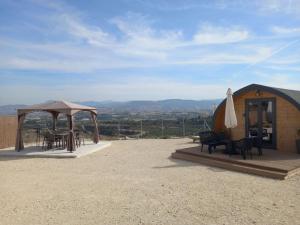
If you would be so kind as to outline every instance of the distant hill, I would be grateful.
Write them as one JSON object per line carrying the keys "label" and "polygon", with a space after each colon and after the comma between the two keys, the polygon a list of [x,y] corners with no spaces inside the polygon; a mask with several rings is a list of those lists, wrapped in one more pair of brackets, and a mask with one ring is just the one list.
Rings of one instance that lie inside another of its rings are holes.
{"label": "distant hill", "polygon": [[[77,102],[77,103],[89,106],[96,107],[101,114],[101,112],[106,113],[135,112],[195,112],[207,110],[210,110],[221,102],[221,99],[207,100],[193,100],[171,99],[166,100],[152,101],[130,101],[126,102],[104,101],[93,101]],[[16,108],[27,106],[25,105],[5,105],[0,107],[0,115],[16,115]]]}
{"label": "distant hill", "polygon": [[17,105],[6,105],[0,106],[0,115],[16,115],[16,113],[17,109],[23,107],[27,105],[15,104]]}
{"label": "distant hill", "polygon": [[139,101],[117,102],[80,102],[83,104],[95,107],[99,109],[99,112],[108,110],[112,112],[176,112],[194,112],[212,109],[214,105],[218,105],[221,101],[221,99],[209,100],[191,100],[171,99],[166,100],[152,101]]}

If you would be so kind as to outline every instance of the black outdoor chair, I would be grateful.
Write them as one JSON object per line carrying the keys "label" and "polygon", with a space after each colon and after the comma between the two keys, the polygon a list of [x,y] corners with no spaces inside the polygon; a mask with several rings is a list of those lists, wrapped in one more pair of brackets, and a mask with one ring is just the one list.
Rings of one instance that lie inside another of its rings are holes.
{"label": "black outdoor chair", "polygon": [[[240,152],[240,153],[244,160],[246,159],[246,155],[249,154],[252,160],[252,148],[253,146],[251,138],[244,138],[237,141],[234,141],[234,150]],[[231,156],[231,151],[230,154]]]}
{"label": "black outdoor chair", "polygon": [[[261,144],[262,143],[261,138],[255,137],[256,138],[251,137],[253,138],[244,138],[233,142],[233,147],[234,151],[239,151],[244,160],[247,158],[247,155],[250,155],[251,160],[253,156],[252,150],[254,146],[258,151],[258,155],[262,155],[262,151]],[[231,153],[230,154],[231,156]]]}

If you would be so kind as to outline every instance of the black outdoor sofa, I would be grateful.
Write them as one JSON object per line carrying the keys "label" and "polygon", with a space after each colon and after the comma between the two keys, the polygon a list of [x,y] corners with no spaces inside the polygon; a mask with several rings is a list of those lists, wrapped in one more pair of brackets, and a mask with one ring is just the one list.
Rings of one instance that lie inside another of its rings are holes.
{"label": "black outdoor sofa", "polygon": [[218,133],[211,131],[202,131],[204,132],[199,132],[200,141],[201,145],[201,151],[203,151],[203,146],[206,145],[208,146],[208,150],[210,155],[212,152],[212,148],[215,149],[216,149],[217,146],[225,146],[226,150],[228,150],[230,142],[230,140],[226,137],[225,133]]}

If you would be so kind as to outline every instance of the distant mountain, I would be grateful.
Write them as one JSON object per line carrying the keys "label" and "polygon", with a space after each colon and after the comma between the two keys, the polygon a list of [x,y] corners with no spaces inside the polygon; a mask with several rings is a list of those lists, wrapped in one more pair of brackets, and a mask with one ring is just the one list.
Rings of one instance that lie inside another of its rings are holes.
{"label": "distant mountain", "polygon": [[211,110],[215,106],[219,104],[223,99],[205,100],[193,100],[171,99],[167,100],[151,101],[139,101],[117,102],[112,101],[102,102],[80,102],[82,104],[95,107],[101,112],[116,112],[114,113],[121,112],[194,112],[207,110]]}
{"label": "distant mountain", "polygon": [[[98,109],[99,113],[109,113],[132,112],[134,113],[139,112],[196,112],[200,111],[211,110],[215,106],[219,104],[223,99],[205,100],[193,100],[171,99],[166,100],[152,101],[130,101],[126,102],[104,101],[93,101],[77,102],[77,103],[85,105],[94,107]],[[16,109],[27,105],[5,105],[0,107],[0,115],[16,115]]]}
{"label": "distant mountain", "polygon": [[0,106],[0,115],[16,115],[16,112],[18,108],[21,108],[27,105],[15,104],[17,105],[6,105]]}

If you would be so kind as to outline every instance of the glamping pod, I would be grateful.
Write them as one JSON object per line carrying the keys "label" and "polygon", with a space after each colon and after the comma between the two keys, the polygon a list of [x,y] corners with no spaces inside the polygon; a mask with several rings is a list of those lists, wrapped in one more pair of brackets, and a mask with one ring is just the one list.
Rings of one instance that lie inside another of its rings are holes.
{"label": "glamping pod", "polygon": [[[298,152],[296,141],[300,139],[300,91],[275,88],[256,84],[252,84],[237,91],[233,94],[233,97],[238,124],[239,125],[231,130],[231,138],[234,140],[238,140],[247,137],[258,136],[263,138],[263,148],[275,149],[279,151],[294,152]],[[214,131],[219,132],[226,131],[224,124],[225,109],[226,101],[225,99],[217,108],[214,114]]]}

